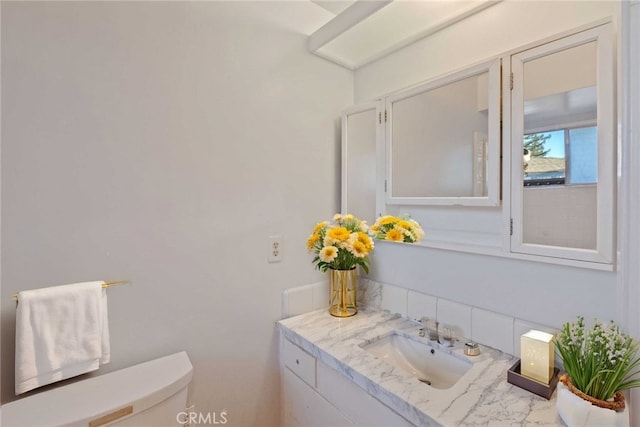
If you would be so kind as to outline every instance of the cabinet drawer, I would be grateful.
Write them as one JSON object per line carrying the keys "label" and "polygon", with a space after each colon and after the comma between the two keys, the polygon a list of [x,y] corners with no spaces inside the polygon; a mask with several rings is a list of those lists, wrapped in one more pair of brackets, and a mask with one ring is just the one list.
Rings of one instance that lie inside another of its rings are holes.
{"label": "cabinet drawer", "polygon": [[313,387],[316,387],[316,358],[311,355],[296,345],[285,339],[283,349],[283,358],[285,366],[287,367],[304,381]]}

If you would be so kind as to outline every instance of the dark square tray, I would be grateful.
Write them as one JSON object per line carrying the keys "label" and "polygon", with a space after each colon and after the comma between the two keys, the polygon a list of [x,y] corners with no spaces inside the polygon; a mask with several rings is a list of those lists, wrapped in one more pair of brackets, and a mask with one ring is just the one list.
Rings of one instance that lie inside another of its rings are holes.
{"label": "dark square tray", "polygon": [[521,361],[519,361],[510,368],[507,374],[507,378],[508,382],[549,400],[556,388],[558,381],[559,368],[554,368],[554,372],[549,385],[531,379],[521,375],[520,371]]}

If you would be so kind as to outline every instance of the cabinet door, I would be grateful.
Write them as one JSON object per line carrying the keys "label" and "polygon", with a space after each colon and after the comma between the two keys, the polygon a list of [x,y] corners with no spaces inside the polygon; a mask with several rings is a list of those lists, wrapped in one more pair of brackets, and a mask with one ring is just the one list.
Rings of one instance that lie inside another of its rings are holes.
{"label": "cabinet door", "polygon": [[512,88],[511,93],[511,248],[512,252],[606,264],[613,263],[615,212],[615,156],[613,58],[611,24],[605,24],[516,54],[511,57]]}
{"label": "cabinet door", "polygon": [[283,378],[283,409],[283,423],[285,427],[324,427],[331,426],[335,427],[350,426],[353,424],[345,417],[332,405],[313,389],[285,367]]}
{"label": "cabinet door", "polygon": [[386,406],[357,385],[348,380],[337,371],[318,361],[317,368],[317,389],[327,400],[335,405],[340,411],[351,419],[356,426],[377,427],[409,427],[413,425]]}
{"label": "cabinet door", "polygon": [[500,205],[500,59],[495,59],[425,83],[413,88],[392,94],[386,98],[385,108],[386,126],[386,203],[394,205],[496,206]]}
{"label": "cabinet door", "polygon": [[381,101],[351,107],[342,113],[342,152],[341,209],[343,214],[350,213],[361,219],[366,220],[369,224],[373,224],[378,216],[382,215],[384,194],[381,190],[384,184],[384,173],[382,169],[384,162],[383,137],[381,128],[382,122]]}

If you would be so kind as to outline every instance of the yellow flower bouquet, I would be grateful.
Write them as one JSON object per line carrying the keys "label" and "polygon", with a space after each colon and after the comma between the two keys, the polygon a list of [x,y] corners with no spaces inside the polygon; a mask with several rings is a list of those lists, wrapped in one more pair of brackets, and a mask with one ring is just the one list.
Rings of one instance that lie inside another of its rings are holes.
{"label": "yellow flower bouquet", "polygon": [[416,243],[424,237],[424,232],[419,223],[408,216],[398,217],[387,215],[378,218],[374,225],[371,226],[371,231],[376,239],[402,242],[409,243]]}
{"label": "yellow flower bouquet", "polygon": [[360,265],[367,274],[369,270],[369,255],[374,249],[373,241],[368,234],[368,227],[365,221],[361,220],[350,214],[342,215],[337,213],[331,221],[324,221],[317,224],[307,242],[308,251],[316,253],[313,261],[318,269],[325,272],[329,269],[338,270],[350,270]]}

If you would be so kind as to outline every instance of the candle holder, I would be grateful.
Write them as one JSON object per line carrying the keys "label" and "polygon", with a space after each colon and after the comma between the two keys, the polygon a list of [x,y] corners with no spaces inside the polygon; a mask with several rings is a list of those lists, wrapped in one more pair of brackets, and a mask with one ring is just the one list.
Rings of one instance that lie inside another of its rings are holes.
{"label": "candle holder", "polygon": [[550,399],[558,383],[558,376],[559,370],[554,367],[554,348],[553,335],[548,333],[534,330],[531,330],[521,336],[521,359],[508,370],[507,377],[508,382],[547,399]]}
{"label": "candle holder", "polygon": [[545,332],[535,330],[531,330],[521,336],[521,374],[531,379],[545,384],[549,383],[554,371],[554,350],[553,335]]}

